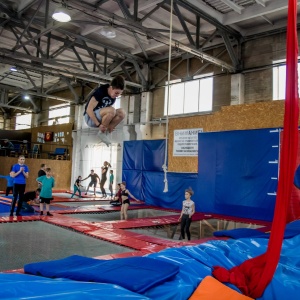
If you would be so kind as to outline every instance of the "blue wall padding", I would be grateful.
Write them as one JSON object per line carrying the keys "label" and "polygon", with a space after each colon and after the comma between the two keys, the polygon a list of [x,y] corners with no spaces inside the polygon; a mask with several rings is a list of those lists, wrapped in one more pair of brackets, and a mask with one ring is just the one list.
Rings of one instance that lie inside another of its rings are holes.
{"label": "blue wall padding", "polygon": [[172,279],[179,271],[179,267],[174,263],[165,261],[161,261],[147,257],[133,257],[105,260],[95,259],[77,255],[73,255],[63,259],[43,262],[32,263],[24,265],[24,271],[29,274],[42,276],[52,278],[65,278],[80,281],[106,283],[112,283],[137,293],[143,293],[153,287]]}
{"label": "blue wall padding", "polygon": [[[146,141],[134,141],[124,142],[123,163],[123,167],[122,180],[126,181],[127,187],[132,194],[137,198],[145,201],[146,204],[153,205],[166,208],[181,209],[184,198],[184,190],[190,187],[195,191],[195,195],[193,199],[196,203],[196,210],[197,208],[197,174],[193,173],[167,173],[168,187],[168,193],[163,193],[165,184],[164,181],[164,173],[162,167],[164,163],[165,149],[165,140],[148,140]],[[134,160],[139,160],[139,162],[135,162]],[[142,161],[142,165],[138,164]]]}
{"label": "blue wall padding", "polygon": [[143,141],[126,141],[125,143],[124,141],[123,158],[123,167],[122,165],[123,170],[142,170],[143,158]]}
{"label": "blue wall padding", "polygon": [[181,209],[182,207],[182,202],[185,198],[184,197],[185,189],[191,187],[195,192],[195,196],[191,197],[195,201],[196,211],[198,207],[197,200],[197,174],[191,173],[181,174],[183,173],[168,173],[167,177],[168,181],[168,192],[163,194],[164,186],[164,172],[143,172],[143,192],[147,204],[166,208]]}
{"label": "blue wall padding", "polygon": [[[270,237],[270,233],[265,233],[257,229],[245,228],[236,228],[238,229],[224,230],[216,231],[212,234],[217,237],[221,237],[224,236],[236,239],[253,237],[260,238],[268,238]],[[300,232],[300,223],[299,221],[295,221],[286,225],[286,227],[284,233],[284,238],[287,239],[295,236],[299,234]]]}
{"label": "blue wall padding", "polygon": [[142,185],[142,171],[138,170],[123,170],[122,176],[122,180],[126,182],[126,188],[139,200],[145,199],[144,198],[144,197]]}
{"label": "blue wall padding", "polygon": [[278,180],[278,154],[279,132],[273,132],[269,129],[261,129],[259,130],[248,130],[221,132],[205,133],[199,133],[198,140],[198,153],[199,157],[198,170],[198,178],[199,194],[201,211],[208,213],[214,213],[249,218],[272,221],[276,197],[273,195],[267,195],[276,192]]}
{"label": "blue wall padding", "polygon": [[165,140],[146,140],[148,141],[143,141],[143,165],[142,170],[151,171],[161,172],[162,171],[162,167],[164,163],[165,151]]}
{"label": "blue wall padding", "polygon": [[295,172],[294,179],[294,184],[299,190],[300,188],[300,165],[299,165],[296,170]]}

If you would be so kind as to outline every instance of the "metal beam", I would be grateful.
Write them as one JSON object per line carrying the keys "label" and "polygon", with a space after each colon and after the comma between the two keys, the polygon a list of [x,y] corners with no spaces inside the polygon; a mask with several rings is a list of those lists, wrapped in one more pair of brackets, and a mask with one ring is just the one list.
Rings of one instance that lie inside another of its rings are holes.
{"label": "metal beam", "polygon": [[[140,23],[133,20],[123,18],[101,8],[101,14],[109,18],[115,18],[113,19],[125,25],[135,31],[143,33],[150,37],[167,45],[169,44],[169,37],[149,29],[141,25]],[[171,45],[172,47],[176,47],[186,52],[191,53],[204,59],[216,65],[221,66],[231,72],[235,72],[235,68],[227,63],[207,54],[203,53],[194,47],[185,45],[175,40],[172,40]],[[92,9],[93,7],[92,5],[84,1],[80,1],[80,5],[81,9],[83,4],[87,9]],[[221,24],[220,23],[220,27],[229,32],[238,35],[238,33],[230,30]],[[76,6],[77,1],[75,0],[72,4]],[[98,12],[93,12],[95,16]],[[182,1],[180,1],[180,5],[182,5]]]}
{"label": "metal beam", "polygon": [[234,67],[238,70],[240,70],[241,66],[240,62],[237,57],[235,53],[230,40],[226,32],[221,32],[222,37],[224,41],[226,48],[233,63]]}
{"label": "metal beam", "polygon": [[73,45],[72,49],[76,56],[78,60],[82,66],[87,72],[88,70],[88,69],[85,64],[81,58],[79,54]]}
{"label": "metal beam", "polygon": [[53,95],[49,95],[44,93],[40,93],[31,91],[29,91],[19,88],[14,87],[12,88],[11,86],[0,84],[0,88],[3,89],[19,92],[17,93],[25,93],[29,95],[38,96],[40,97],[52,99],[69,103],[75,103],[74,101],[66,98],[60,97]]}
{"label": "metal beam", "polygon": [[57,57],[59,55],[65,51],[66,50],[68,50],[73,47],[76,42],[76,40],[72,41],[68,40],[66,40],[64,44],[62,46],[52,53],[50,57],[53,58]]}
{"label": "metal beam", "polygon": [[232,9],[239,14],[241,14],[244,9],[244,7],[239,5],[235,3],[230,0],[221,0],[221,2],[222,2]]}
{"label": "metal beam", "polygon": [[36,112],[33,110],[35,109],[22,108],[24,107],[9,105],[0,103],[0,107],[8,108],[13,109],[24,111],[32,113]]}
{"label": "metal beam", "polygon": [[226,32],[230,35],[234,36],[235,38],[239,38],[241,35],[235,30],[228,26],[226,26],[222,23],[216,18],[211,16],[212,15],[207,13],[203,10],[199,9],[198,5],[200,1],[196,0],[192,0],[194,1],[188,0],[181,0],[177,2],[179,3],[178,4],[184,8],[194,13],[214,26],[219,29],[221,29],[225,32]]}
{"label": "metal beam", "polygon": [[143,73],[142,72],[138,64],[139,63],[133,60],[132,63],[133,64],[136,71],[138,75],[142,82],[143,87],[146,88],[147,88],[147,82],[145,78]]}
{"label": "metal beam", "polygon": [[[164,80],[167,76],[167,75],[168,74],[161,76],[162,77],[158,80],[152,85],[151,85],[150,89],[152,89],[158,86],[159,83]],[[183,62],[183,61],[182,57],[181,60],[177,62],[177,63],[173,65],[170,71],[171,72]],[[166,71],[166,73],[169,73],[167,71]]]}
{"label": "metal beam", "polygon": [[141,23],[151,16],[154,13],[164,4],[166,3],[166,0],[163,1],[158,4],[156,4],[156,6],[141,19],[140,22]]}
{"label": "metal beam", "polygon": [[[51,59],[47,60],[42,58],[34,57],[19,53],[13,53],[6,49],[0,48],[0,61],[7,63],[8,57],[13,65],[20,65],[21,67],[30,69],[35,71],[39,73],[42,71],[47,73],[53,76],[59,76],[63,75],[69,78],[73,78],[76,73],[76,77],[86,81],[97,83],[102,80],[102,83],[106,83],[112,80],[112,76],[101,74],[97,74],[93,72],[83,70],[76,67],[56,62],[56,61]],[[142,88],[142,84],[131,82],[126,82],[126,85],[131,86],[138,88]],[[40,63],[42,63],[38,66],[36,66],[30,62],[26,61],[17,60],[17,58],[22,59],[26,59]]]}
{"label": "metal beam", "polygon": [[36,9],[34,14],[31,19],[28,23],[18,39],[16,43],[16,45],[13,49],[15,49],[16,46],[18,46],[18,45],[20,42],[24,34],[28,29],[32,23],[36,15],[39,11],[39,9],[41,5],[43,2],[43,0],[40,0],[40,2],[37,9]]}
{"label": "metal beam", "polygon": [[128,80],[132,80],[130,73],[128,71],[124,65],[122,63],[121,68],[125,75],[125,78]]}
{"label": "metal beam", "polygon": [[[137,21],[130,13],[130,12],[123,0],[116,0],[126,20],[127,19],[135,19],[133,20]],[[135,32],[133,32],[133,36],[134,36],[138,44],[144,55],[147,60],[148,58],[148,56],[141,42],[139,37],[138,36]],[[137,11],[136,14],[137,16]],[[136,5],[135,6],[136,8]]]}
{"label": "metal beam", "polygon": [[[9,29],[10,27],[11,31],[18,40],[18,36],[15,29],[11,26],[9,24]],[[23,46],[23,50],[29,55],[30,55],[30,53],[25,46]]]}
{"label": "metal beam", "polygon": [[74,96],[74,100],[75,104],[78,104],[79,102],[79,97],[77,93],[75,91],[69,80],[64,77],[62,77],[61,80],[65,82],[69,88],[71,92]]}
{"label": "metal beam", "polygon": [[176,2],[174,2],[173,7],[177,17],[178,18],[185,33],[191,45],[195,46],[195,43],[193,39],[185,22],[184,18],[183,18],[181,13]]}
{"label": "metal beam", "polygon": [[22,69],[22,70],[33,86],[37,91],[38,89],[38,88],[35,83],[32,79],[31,77],[26,70],[27,69]]}

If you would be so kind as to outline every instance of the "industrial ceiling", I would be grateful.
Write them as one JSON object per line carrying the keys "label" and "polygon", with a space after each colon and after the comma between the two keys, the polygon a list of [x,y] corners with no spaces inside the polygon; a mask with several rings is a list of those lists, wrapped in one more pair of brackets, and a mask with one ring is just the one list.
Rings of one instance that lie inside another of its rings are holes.
{"label": "industrial ceiling", "polygon": [[[172,57],[195,57],[208,64],[214,64],[231,73],[242,71],[242,62],[240,58],[239,47],[245,39],[285,30],[287,22],[287,0],[281,0],[94,0],[90,1],[64,0],[0,0],[0,109],[4,112],[11,110],[18,112],[38,112],[40,107],[36,104],[42,99],[56,99],[65,103],[78,104],[86,99],[75,91],[75,86],[86,86],[91,89],[97,84],[107,82],[116,74],[123,74],[126,79],[126,86],[133,91],[146,91],[155,87],[148,82],[149,68],[154,68],[161,62],[168,60],[171,42]],[[62,7],[67,10],[71,17],[70,22],[60,22],[53,20],[52,15],[55,10]],[[208,54],[213,47],[222,47],[227,51],[230,62],[223,61],[218,57],[214,57]],[[58,97],[52,94],[61,89],[70,89],[72,98]],[[116,38],[108,38],[101,33],[108,28],[116,33]],[[24,104],[23,94],[30,96],[28,101]],[[172,32],[170,40],[170,25],[172,21]],[[170,14],[172,9],[172,19]],[[16,70],[12,70],[12,65]]]}

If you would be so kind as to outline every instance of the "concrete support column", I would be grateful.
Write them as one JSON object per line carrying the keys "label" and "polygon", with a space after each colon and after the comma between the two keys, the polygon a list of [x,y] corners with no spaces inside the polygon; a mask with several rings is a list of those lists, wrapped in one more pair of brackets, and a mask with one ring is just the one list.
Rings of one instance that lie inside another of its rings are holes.
{"label": "concrete support column", "polygon": [[231,76],[231,100],[230,104],[233,105],[244,104],[245,91],[244,76],[243,74],[234,74],[232,75]]}
{"label": "concrete support column", "polygon": [[141,100],[140,119],[141,124],[140,127],[141,135],[142,135],[141,139],[151,139],[152,137],[152,124],[150,123],[152,115],[152,109],[153,93],[151,92],[143,92],[141,95]]}
{"label": "concrete support column", "polygon": [[[71,184],[70,188],[72,191],[73,187],[73,184],[78,176],[80,175],[82,171],[81,164],[82,159],[81,156],[81,141],[82,131],[81,133],[82,127],[82,126],[84,106],[77,106],[75,113],[76,126],[76,130],[72,132],[73,143],[72,158],[72,165]],[[83,173],[82,176],[84,176]]]}

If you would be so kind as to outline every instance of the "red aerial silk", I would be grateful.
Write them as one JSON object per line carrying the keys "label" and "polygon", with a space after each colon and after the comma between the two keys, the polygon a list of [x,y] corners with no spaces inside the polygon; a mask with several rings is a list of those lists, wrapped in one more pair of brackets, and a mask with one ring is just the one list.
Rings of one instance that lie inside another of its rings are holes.
{"label": "red aerial silk", "polygon": [[288,0],[288,7],[287,45],[286,62],[287,69],[286,76],[286,93],[282,150],[280,156],[280,163],[278,187],[274,216],[267,250],[264,254],[246,261],[240,265],[235,267],[230,270],[220,267],[215,267],[213,273],[216,278],[222,282],[229,282],[235,284],[244,294],[253,298],[259,298],[263,293],[273,276],[279,260],[284,233],[291,194],[296,166],[298,147],[298,118],[299,114],[298,95],[298,76],[297,72],[298,56],[297,25],[297,0]]}

